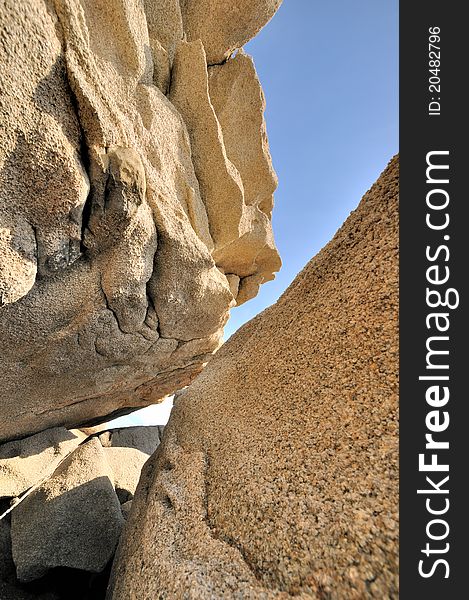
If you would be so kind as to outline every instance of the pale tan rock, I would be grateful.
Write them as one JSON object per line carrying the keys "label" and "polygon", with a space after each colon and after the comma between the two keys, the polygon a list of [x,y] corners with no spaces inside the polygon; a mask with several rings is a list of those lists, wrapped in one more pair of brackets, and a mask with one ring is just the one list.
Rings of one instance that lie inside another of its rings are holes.
{"label": "pale tan rock", "polygon": [[[229,67],[224,75],[225,65],[208,77],[203,46],[200,41],[190,43],[182,42],[178,46],[172,74],[170,98],[184,118],[188,126],[195,168],[209,219],[211,231],[215,244],[213,256],[218,267],[225,273],[245,277],[257,274],[260,281],[266,281],[273,278],[273,273],[279,269],[281,264],[273,240],[270,218],[271,197],[276,185],[267,148],[263,144],[263,101],[257,77],[251,60],[243,55],[233,68]],[[240,97],[238,79],[248,82],[249,90]],[[213,106],[208,85],[212,79],[216,102]],[[253,155],[250,167],[241,156],[245,154]],[[257,194],[262,184],[266,188],[267,204],[264,196]],[[246,200],[243,177],[243,172],[246,176],[249,194]],[[223,125],[226,125],[228,145],[225,145]],[[224,119],[220,122],[217,117],[216,106]],[[238,109],[237,104],[246,102],[246,109]],[[230,150],[238,164],[230,160]],[[244,126],[251,119],[254,125]],[[267,210],[268,217],[261,209]]]}
{"label": "pale tan rock", "polygon": [[[260,217],[244,202],[241,177],[224,153],[221,130],[208,97],[208,73],[200,41],[193,46],[196,73],[191,72],[192,58],[187,55],[175,85],[186,93],[190,105],[183,116],[163,94],[169,86],[169,71],[175,48],[183,34],[177,1],[93,0],[6,0],[0,8],[0,27],[9,40],[0,46],[1,80],[6,110],[0,112],[0,338],[2,374],[0,440],[5,441],[61,425],[68,428],[92,426],[131,409],[151,404],[191,382],[218,347],[234,298],[224,272],[241,278],[261,273],[266,281],[278,266],[272,251],[270,220],[262,213]],[[224,176],[206,173],[204,185],[212,190],[212,204],[202,197],[194,163],[201,162],[187,129],[204,127],[209,113],[212,133],[200,150],[221,160]],[[211,234],[218,235],[217,249]]]}
{"label": "pale tan rock", "polygon": [[121,508],[112,483],[113,476],[98,439],[92,438],[73,453],[63,462],[51,477],[28,496],[12,511],[11,531],[13,556],[19,580],[25,582],[39,578],[50,569],[57,567],[66,567],[93,572],[101,572],[112,556],[119,538],[123,522]]}
{"label": "pale tan rock", "polygon": [[162,93],[166,95],[169,90],[171,74],[171,63],[168,53],[158,40],[149,38],[150,45],[153,61],[153,83],[159,88]]}
{"label": "pale tan rock", "polygon": [[177,44],[183,37],[183,29],[182,18],[179,0],[144,0],[144,7],[148,28],[148,33],[151,43],[158,41],[168,54],[170,64],[171,66]]}
{"label": "pale tan rock", "polygon": [[302,271],[278,302],[244,326],[225,344],[194,383],[176,396],[174,408],[157,452],[146,463],[133,502],[132,511],[118,549],[108,596],[112,600],[167,598],[251,598],[398,598],[398,162],[394,159],[330,243]]}
{"label": "pale tan rock", "polygon": [[260,286],[263,282],[263,275],[251,275],[253,276],[248,276],[241,279],[238,289],[237,301],[237,305],[240,305],[256,296],[258,292]]}
{"label": "pale tan rock", "polygon": [[265,102],[261,86],[257,76],[252,58],[240,51],[236,56],[222,65],[208,68],[210,99],[221,127],[227,156],[239,173],[243,183],[245,210],[249,215],[250,229],[223,250],[223,256],[219,257],[216,250],[213,255],[219,265],[243,278],[237,299],[239,305],[257,295],[259,287],[263,282],[273,279],[273,273],[280,269],[281,263],[273,238],[270,219],[273,206],[273,194],[277,186],[277,179],[273,168],[267,140],[264,118]]}
{"label": "pale tan rock", "polygon": [[230,287],[230,290],[234,298],[237,298],[238,294],[240,281],[240,277],[234,274],[226,274],[227,279]]}
{"label": "pale tan rock", "polygon": [[264,118],[265,100],[252,58],[241,50],[232,58],[222,65],[209,67],[208,77],[210,99],[221,127],[227,156],[237,169],[242,179],[246,204],[257,206],[268,215],[272,212],[273,202],[273,195],[278,183],[273,167],[268,143]]}
{"label": "pale tan rock", "polygon": [[26,294],[34,284],[37,272],[37,246],[34,235],[34,230],[27,222],[14,219],[1,207],[0,218],[0,307],[9,303],[14,302]]}
{"label": "pale tan rock", "polygon": [[[189,133],[195,170],[201,189],[201,193],[207,212],[216,251],[244,234],[247,224],[243,218],[244,210],[243,186],[239,173],[226,155],[221,128],[210,100],[208,86],[208,76],[204,48],[200,40],[189,43],[183,41],[178,45],[172,72],[171,88],[169,98],[183,117]],[[226,205],[230,207],[229,211],[223,210]]]}
{"label": "pale tan rock", "polygon": [[134,448],[114,447],[105,447],[104,454],[113,474],[113,482],[115,490],[121,504],[125,503],[133,498],[141,473],[142,467],[148,459],[149,455],[141,451]]}
{"label": "pale tan rock", "polygon": [[99,434],[99,439],[103,447],[108,448],[114,447],[121,448],[130,448],[135,449],[149,456],[156,450],[160,442],[160,426],[134,426],[132,427],[118,428],[103,432]]}
{"label": "pale tan rock", "polygon": [[206,49],[208,64],[221,63],[236,49],[240,48],[258,33],[263,26],[271,19],[280,5],[282,0],[239,0],[235,2],[225,2],[221,0],[180,0],[185,34],[188,40],[194,40],[201,39]]}
{"label": "pale tan rock", "polygon": [[87,435],[78,430],[67,430],[62,427],[49,429],[32,436],[0,445],[0,498],[13,497],[19,496],[29,488],[52,474],[61,461],[86,439]]}
{"label": "pale tan rock", "polygon": [[[250,279],[252,290],[251,297],[255,296],[261,283],[274,279],[275,273],[281,268],[281,261],[276,248],[271,227],[270,219],[257,206],[245,206],[244,211],[250,224],[248,230],[242,236],[226,246],[220,251],[215,250],[213,255],[222,270],[229,274],[236,274],[243,282],[246,277]],[[242,300],[239,294],[236,302],[240,304],[249,298]]]}
{"label": "pale tan rock", "polygon": [[80,131],[68,85],[60,40],[55,33],[56,21],[42,2],[17,2],[7,0],[0,10],[0,26],[10,40],[0,45],[2,104],[6,109],[0,111],[0,286],[0,306],[17,301],[33,287],[37,271],[44,277],[52,276],[74,262],[80,255],[81,216],[89,189],[89,181],[79,154]]}

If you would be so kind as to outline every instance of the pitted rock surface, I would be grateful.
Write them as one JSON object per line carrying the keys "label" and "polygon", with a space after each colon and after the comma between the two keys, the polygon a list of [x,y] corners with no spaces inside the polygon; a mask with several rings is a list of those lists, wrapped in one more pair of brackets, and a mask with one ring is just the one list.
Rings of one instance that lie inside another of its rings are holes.
{"label": "pitted rock surface", "polygon": [[[230,308],[256,294],[260,283],[272,278],[281,264],[271,235],[270,208],[275,181],[265,137],[262,94],[252,62],[245,56],[209,75],[205,46],[210,47],[212,35],[217,56],[240,47],[268,21],[280,2],[243,2],[241,20],[237,10],[222,11],[222,2],[209,7],[200,2],[179,4],[176,0],[5,0],[0,7],[0,51],[2,96],[0,104],[0,366],[2,371],[0,441],[22,437],[48,428],[90,426],[115,415],[153,403],[191,382],[218,347]],[[209,31],[191,41],[207,9],[213,10]],[[244,150],[249,151],[256,175],[238,159]],[[240,81],[250,90],[245,97],[239,95]],[[223,106],[236,107],[229,119]],[[234,139],[235,128],[246,133]]]}
{"label": "pitted rock surface", "polygon": [[117,600],[165,598],[335,599],[398,598],[398,161],[395,157],[328,245],[304,268],[278,302],[248,323],[227,341],[197,380],[178,396],[159,449],[145,465],[115,561],[108,599]]}

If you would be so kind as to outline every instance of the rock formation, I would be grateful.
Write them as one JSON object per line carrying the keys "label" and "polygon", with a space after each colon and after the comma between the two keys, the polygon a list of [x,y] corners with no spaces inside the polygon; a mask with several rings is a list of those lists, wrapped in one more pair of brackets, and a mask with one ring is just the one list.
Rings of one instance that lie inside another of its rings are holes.
{"label": "rock formation", "polygon": [[276,185],[265,134],[263,94],[251,59],[243,53],[230,57],[272,17],[280,0],[245,1],[228,5],[218,0],[48,0],[5,0],[0,7],[0,84],[0,337],[2,374],[0,440],[14,439],[53,427],[85,425],[156,401],[189,383],[218,348],[230,307],[250,299],[280,266],[271,228],[272,195]]}
{"label": "rock formation", "polygon": [[113,474],[99,441],[95,437],[74,451],[59,467],[51,477],[37,488],[12,511],[12,549],[18,580],[27,582],[38,578],[54,567],[70,567],[93,572],[101,572],[112,557],[119,538],[124,520],[121,512],[119,500],[113,485]]}
{"label": "rock formation", "polygon": [[208,63],[212,65],[222,62],[228,58],[234,50],[241,47],[259,31],[274,14],[283,0],[239,0],[235,2],[228,3],[221,0],[180,0],[182,19],[188,40],[202,40],[206,51]]}
{"label": "rock formation", "polygon": [[249,322],[225,344],[194,383],[178,395],[161,444],[144,468],[127,525],[119,546],[108,596],[109,600],[152,600],[156,598],[247,598],[252,599],[285,598],[397,598],[398,482],[397,442],[398,304],[398,161],[394,159],[330,243],[304,269],[277,303]]}
{"label": "rock formation", "polygon": [[[52,600],[85,600],[104,596],[110,566],[124,522],[128,516],[143,464],[160,444],[161,427],[131,427],[101,432],[88,438],[83,432],[55,428],[21,440],[0,445],[0,599],[41,598]],[[42,591],[52,594],[43,596]]]}
{"label": "rock formation", "polygon": [[64,458],[74,450],[87,436],[78,430],[69,431],[62,427],[56,427],[26,438],[9,442],[0,446],[0,498],[9,497],[17,497],[37,483],[51,475]]}
{"label": "rock formation", "polygon": [[[0,408],[0,600],[89,600],[108,596],[109,600],[248,598],[253,600],[397,598],[397,214],[398,162],[395,158],[333,239],[304,269],[277,303],[246,325],[217,352],[230,309],[252,298],[281,266],[270,224],[277,181],[270,156],[264,119],[265,101],[254,63],[241,47],[271,19],[282,0],[4,0],[0,5]],[[179,390],[168,427],[103,430],[109,418],[155,402]]]}

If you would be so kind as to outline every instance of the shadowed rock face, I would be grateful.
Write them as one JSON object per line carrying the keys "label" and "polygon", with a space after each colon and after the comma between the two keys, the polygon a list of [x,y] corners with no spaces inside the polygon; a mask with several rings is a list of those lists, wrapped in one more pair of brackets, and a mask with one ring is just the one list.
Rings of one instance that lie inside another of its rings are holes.
{"label": "shadowed rock face", "polygon": [[161,445],[144,468],[126,528],[120,542],[108,596],[112,600],[167,598],[329,598],[334,599],[397,598],[398,490],[397,432],[398,356],[398,163],[395,157],[330,243],[308,264],[277,303],[247,324],[223,346],[202,374],[177,399]]}
{"label": "shadowed rock face", "polygon": [[163,426],[145,427],[137,426],[103,431],[90,437],[81,430],[68,431],[60,426],[29,437],[0,444],[0,599],[40,598],[44,600],[87,600],[104,597],[109,577],[112,560],[124,520],[128,517],[143,464],[158,447]]}
{"label": "shadowed rock face", "polygon": [[123,522],[119,501],[112,483],[114,478],[112,468],[98,439],[93,438],[67,457],[50,478],[45,481],[12,510],[11,534],[12,538],[12,551],[18,579],[25,583],[39,578],[54,567],[69,567],[98,573],[102,571],[112,556],[117,544]]}
{"label": "shadowed rock face", "polygon": [[[265,136],[263,95],[251,59],[243,54],[211,70],[204,46],[209,40],[183,42],[187,26],[194,30],[205,8],[192,6],[190,14],[175,0],[6,0],[0,8],[1,113],[0,118],[0,367],[2,373],[0,441],[61,425],[68,427],[97,422],[111,414],[149,404],[188,384],[218,347],[230,307],[255,295],[261,282],[271,279],[281,265],[272,237],[270,211],[276,183]],[[245,2],[246,23],[231,11],[221,12],[210,26],[224,57],[251,37],[270,18],[280,2],[264,3]],[[254,173],[242,161],[248,151]],[[234,31],[225,45],[224,35]],[[241,81],[247,93],[239,94]]]}

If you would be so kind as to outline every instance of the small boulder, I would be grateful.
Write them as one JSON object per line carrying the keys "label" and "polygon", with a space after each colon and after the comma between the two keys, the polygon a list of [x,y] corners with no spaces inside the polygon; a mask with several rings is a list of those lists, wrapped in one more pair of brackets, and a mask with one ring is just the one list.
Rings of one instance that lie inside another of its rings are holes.
{"label": "small boulder", "polygon": [[93,572],[101,572],[110,560],[115,550],[124,520],[118,499],[112,483],[113,476],[98,438],[93,438],[73,453],[60,465],[51,478],[42,484],[21,502],[12,512],[12,523],[11,528],[13,556],[19,581],[27,582],[39,578],[50,569],[57,567],[67,567]]}
{"label": "small boulder", "polygon": [[148,455],[153,454],[160,442],[160,426],[136,426],[132,427],[115,429],[100,433],[99,439],[103,447],[110,447],[133,448],[138,450]]}

